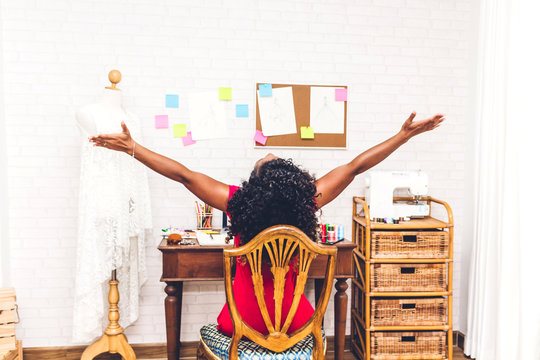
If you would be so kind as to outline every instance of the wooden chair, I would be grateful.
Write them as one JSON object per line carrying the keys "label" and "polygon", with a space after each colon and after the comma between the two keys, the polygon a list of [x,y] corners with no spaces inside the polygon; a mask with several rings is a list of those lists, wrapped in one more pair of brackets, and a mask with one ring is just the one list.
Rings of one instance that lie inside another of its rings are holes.
{"label": "wooden chair", "polygon": [[[314,242],[295,226],[277,225],[264,230],[248,243],[241,247],[224,250],[224,266],[226,297],[234,328],[233,336],[229,337],[218,331],[215,325],[207,325],[201,329],[201,339],[198,352],[198,359],[220,360],[225,359],[233,360],[254,358],[263,359],[294,359],[311,358],[315,360],[325,359],[326,343],[323,339],[322,323],[331,292],[334,276],[337,248],[319,245]],[[246,258],[251,270],[255,293],[259,307],[269,334],[264,335],[250,327],[241,317],[234,299],[232,280],[232,264],[240,255]],[[304,326],[289,335],[287,332],[296,313],[308,276],[309,269],[312,261],[318,255],[328,256],[324,286],[313,315]],[[289,269],[289,263],[293,257],[297,257],[298,265],[298,274],[291,307],[282,327],[282,305],[284,294],[285,276]],[[270,268],[274,281],[275,319],[272,323],[264,298],[263,279],[261,270],[263,263],[263,252],[270,261]],[[291,351],[297,352],[291,355]]]}

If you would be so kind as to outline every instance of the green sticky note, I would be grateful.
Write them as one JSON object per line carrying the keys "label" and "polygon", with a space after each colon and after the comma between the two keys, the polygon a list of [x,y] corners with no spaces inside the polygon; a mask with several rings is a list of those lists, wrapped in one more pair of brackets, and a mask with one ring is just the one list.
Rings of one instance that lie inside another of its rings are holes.
{"label": "green sticky note", "polygon": [[219,90],[219,99],[222,100],[232,100],[232,88],[228,87],[220,87]]}
{"label": "green sticky note", "polygon": [[301,139],[314,139],[314,131],[312,127],[306,127],[302,126],[301,129]]}
{"label": "green sticky note", "polygon": [[173,135],[175,138],[188,136],[187,135],[187,133],[186,124],[174,124],[173,127]]}

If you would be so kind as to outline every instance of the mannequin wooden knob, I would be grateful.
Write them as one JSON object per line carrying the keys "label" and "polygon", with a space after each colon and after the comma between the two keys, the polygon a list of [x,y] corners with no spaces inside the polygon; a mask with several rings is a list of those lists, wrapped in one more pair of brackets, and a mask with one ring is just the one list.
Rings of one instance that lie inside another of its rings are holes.
{"label": "mannequin wooden knob", "polygon": [[116,86],[121,80],[121,76],[122,78],[120,71],[116,70],[111,70],[108,75],[109,81],[111,82],[111,86],[110,87],[106,87],[107,89],[120,90]]}

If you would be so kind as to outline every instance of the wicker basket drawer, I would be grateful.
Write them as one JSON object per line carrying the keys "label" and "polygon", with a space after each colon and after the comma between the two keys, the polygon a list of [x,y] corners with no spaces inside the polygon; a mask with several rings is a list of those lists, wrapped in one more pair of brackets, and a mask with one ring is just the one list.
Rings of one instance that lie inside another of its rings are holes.
{"label": "wicker basket drawer", "polygon": [[371,291],[377,292],[400,291],[447,291],[447,263],[441,264],[371,264],[371,270],[370,283]]}
{"label": "wicker basket drawer", "polygon": [[402,360],[435,359],[447,359],[447,351],[446,333],[441,331],[424,331],[420,332],[373,332],[371,336],[371,360]]}
{"label": "wicker basket drawer", "polygon": [[373,231],[371,235],[371,258],[448,258],[449,240],[448,232],[444,231]]}
{"label": "wicker basket drawer", "polygon": [[432,298],[372,298],[371,301],[371,326],[413,326],[430,325],[434,326],[447,324],[447,299],[443,297],[436,297]]}

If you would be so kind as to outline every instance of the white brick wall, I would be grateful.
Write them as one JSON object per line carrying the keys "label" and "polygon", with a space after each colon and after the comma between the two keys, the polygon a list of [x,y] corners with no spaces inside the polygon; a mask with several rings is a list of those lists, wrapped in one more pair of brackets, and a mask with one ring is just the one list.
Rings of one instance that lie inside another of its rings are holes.
{"label": "white brick wall", "polygon": [[[120,84],[127,107],[141,117],[146,146],[228,183],[236,184],[248,176],[254,161],[267,152],[252,147],[253,119],[235,119],[233,105],[247,102],[253,114],[255,82],[349,84],[349,148],[345,150],[274,150],[278,156],[291,157],[319,176],[395,133],[412,110],[417,110],[419,118],[443,111],[449,120],[434,133],[413,139],[380,165],[380,169],[423,169],[429,174],[431,194],[452,204],[456,221],[455,256],[460,259],[464,205],[465,154],[464,135],[471,120],[468,104],[471,86],[470,76],[471,0],[447,0],[269,1],[133,1],[3,0],[2,23],[9,194],[9,222],[12,281],[17,290],[22,320],[17,332],[27,346],[58,346],[71,344],[71,312],[76,229],[80,139],[73,116],[78,107],[95,101],[106,84],[108,70],[118,68],[124,76]],[[164,111],[164,95],[169,92],[181,94],[177,120],[188,120],[184,106],[188,92],[214,89],[219,86],[233,87],[233,102],[228,106],[230,139],[206,141],[185,149],[169,132],[153,130],[153,115]],[[140,320],[126,331],[131,343],[165,342],[165,332],[160,255],[153,242],[148,247],[149,280],[143,288]],[[150,183],[156,236],[160,226],[172,224],[194,225],[193,197],[181,186],[151,172]],[[216,318],[225,300],[221,282],[185,284],[184,293],[182,340],[196,340],[199,326]],[[323,209],[323,221],[346,224],[346,235],[350,237],[351,196],[363,194],[361,175],[338,199]],[[333,334],[333,311],[327,312],[327,333]],[[462,276],[459,260],[454,271],[455,284],[459,284]],[[455,300],[454,319],[466,316]],[[458,287],[454,299],[461,299]]]}

